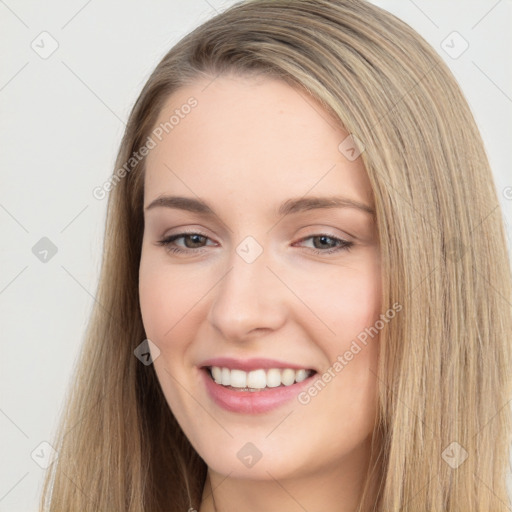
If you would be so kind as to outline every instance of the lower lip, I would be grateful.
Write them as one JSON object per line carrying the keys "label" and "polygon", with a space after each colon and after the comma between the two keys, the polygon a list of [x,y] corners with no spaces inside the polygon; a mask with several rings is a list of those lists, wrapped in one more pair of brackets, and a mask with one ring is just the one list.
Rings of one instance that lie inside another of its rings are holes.
{"label": "lower lip", "polygon": [[255,414],[267,412],[280,406],[296,397],[303,388],[309,385],[311,381],[316,375],[316,372],[304,380],[289,386],[282,386],[253,392],[249,391],[236,391],[225,387],[217,383],[212,379],[208,370],[202,367],[201,373],[205,383],[207,391],[214,402],[221,407],[229,411],[233,412],[249,414]]}

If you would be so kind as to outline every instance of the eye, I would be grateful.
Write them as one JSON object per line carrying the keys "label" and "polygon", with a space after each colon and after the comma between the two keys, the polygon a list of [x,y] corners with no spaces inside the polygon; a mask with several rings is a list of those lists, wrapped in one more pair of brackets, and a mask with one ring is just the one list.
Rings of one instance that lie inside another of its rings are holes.
{"label": "eye", "polygon": [[330,254],[336,252],[344,251],[348,251],[355,243],[336,237],[332,236],[328,234],[324,233],[325,234],[319,234],[308,236],[298,241],[303,242],[307,240],[313,240],[313,248],[310,249],[316,254]]}
{"label": "eye", "polygon": [[[176,253],[189,253],[200,252],[206,246],[206,242],[211,239],[205,235],[195,232],[188,233],[180,233],[168,236],[157,242],[159,246],[164,246],[169,252]],[[309,249],[316,254],[329,254],[342,251],[348,251],[355,243],[324,233],[309,236],[302,239],[297,243],[303,242],[307,240],[313,240],[313,246]],[[185,245],[177,245],[176,242],[181,239]]]}
{"label": "eye", "polygon": [[[192,232],[188,233],[180,233],[166,237],[158,242],[158,245],[164,246],[169,252],[178,253],[195,252],[204,247],[202,244],[209,240],[207,236],[200,233]],[[174,244],[178,239],[183,239],[185,247]]]}

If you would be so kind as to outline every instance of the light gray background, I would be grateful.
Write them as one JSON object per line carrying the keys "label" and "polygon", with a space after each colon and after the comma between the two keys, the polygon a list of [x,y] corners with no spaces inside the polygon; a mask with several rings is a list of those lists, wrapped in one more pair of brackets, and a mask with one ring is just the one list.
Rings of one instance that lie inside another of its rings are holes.
{"label": "light gray background", "polygon": [[[21,0],[0,0],[0,34],[2,63],[0,73],[1,186],[0,191],[1,258],[0,263],[1,352],[0,445],[0,511],[36,511],[43,473],[30,454],[35,450],[44,459],[41,442],[50,441],[91,309],[98,278],[107,199],[94,199],[92,190],[106,181],[113,170],[116,153],[130,109],[147,77],[162,56],[180,37],[234,1],[223,2],[219,0],[115,1],[82,0],[41,2]],[[479,124],[493,169],[507,224],[508,238],[512,241],[512,173],[510,169],[512,109],[511,24],[512,4],[511,0],[414,0],[374,0],[376,4],[396,14],[425,37],[450,66],[463,89]],[[31,249],[42,237],[50,238],[58,252],[46,262],[39,261]],[[450,57],[442,48],[443,41],[460,51],[462,39],[445,39],[456,30],[470,46],[457,58]],[[47,59],[39,55],[50,50],[53,39],[59,46]],[[51,36],[39,35],[46,30]]]}

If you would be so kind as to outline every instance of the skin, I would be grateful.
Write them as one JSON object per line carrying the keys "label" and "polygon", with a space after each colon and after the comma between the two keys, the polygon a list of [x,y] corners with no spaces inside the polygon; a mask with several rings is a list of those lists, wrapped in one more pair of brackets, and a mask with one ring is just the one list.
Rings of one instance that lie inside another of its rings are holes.
{"label": "skin", "polygon": [[[193,446],[206,463],[209,471],[199,512],[220,511],[338,512],[355,510],[368,465],[369,443],[375,420],[378,336],[373,337],[340,372],[332,372],[334,362],[349,349],[356,336],[375,323],[380,313],[380,259],[375,219],[371,214],[353,207],[317,209],[277,216],[278,205],[291,198],[340,195],[373,207],[371,188],[361,157],[351,162],[337,148],[347,135],[312,97],[275,79],[222,75],[213,81],[199,80],[171,94],[158,119],[157,126],[194,96],[199,104],[172,129],[148,155],[145,180],[144,207],[163,195],[178,195],[206,200],[216,214],[211,217],[175,208],[157,207],[145,210],[145,227],[140,265],[140,305],[147,337],[160,349],[153,365],[167,402]],[[210,400],[199,369],[205,359],[221,356],[240,358],[264,357],[277,359],[336,374],[324,388],[305,405],[294,399],[272,411],[259,414],[243,414],[226,411]],[[246,236],[252,236],[264,251],[250,264],[235,251]],[[249,441],[263,454],[252,468],[241,463],[236,453]],[[175,254],[157,243],[166,236],[186,231],[197,232],[208,238],[182,237],[170,245],[189,252]],[[337,241],[321,239],[322,234],[353,242],[351,249],[327,254],[328,249],[339,247]]]}

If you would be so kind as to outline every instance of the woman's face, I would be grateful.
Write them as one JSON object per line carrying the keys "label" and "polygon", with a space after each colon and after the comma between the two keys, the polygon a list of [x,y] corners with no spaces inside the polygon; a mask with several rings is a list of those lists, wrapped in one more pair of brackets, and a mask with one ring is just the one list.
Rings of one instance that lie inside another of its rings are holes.
{"label": "woman's face", "polygon": [[[380,276],[379,251],[370,184],[361,159],[350,147],[351,141],[313,98],[278,80],[220,76],[212,82],[198,81],[172,94],[158,118],[152,137],[157,144],[147,156],[144,197],[145,226],[140,267],[140,303],[146,335],[153,344],[154,367],[167,402],[192,445],[213,472],[234,477],[258,479],[298,477],[363,463],[375,417],[378,335],[374,326],[380,314]],[[211,378],[210,367],[218,382]],[[243,390],[246,385],[257,391]]]}

